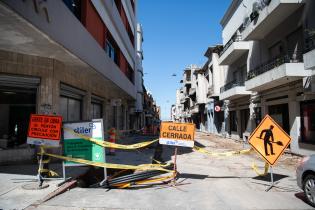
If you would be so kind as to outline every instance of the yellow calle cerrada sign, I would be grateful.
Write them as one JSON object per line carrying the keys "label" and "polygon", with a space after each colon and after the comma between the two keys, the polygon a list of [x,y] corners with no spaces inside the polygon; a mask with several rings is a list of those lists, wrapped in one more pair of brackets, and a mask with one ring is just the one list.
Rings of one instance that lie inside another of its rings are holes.
{"label": "yellow calle cerrada sign", "polygon": [[270,165],[274,165],[279,158],[290,143],[291,139],[289,135],[267,114],[265,117],[251,135],[249,139],[249,142],[253,149],[261,155],[263,159],[267,161]]}
{"label": "yellow calle cerrada sign", "polygon": [[161,144],[177,146],[189,147],[193,147],[194,145],[195,124],[189,123],[182,123],[166,122],[162,122],[161,125],[160,130],[160,134],[159,143]]}

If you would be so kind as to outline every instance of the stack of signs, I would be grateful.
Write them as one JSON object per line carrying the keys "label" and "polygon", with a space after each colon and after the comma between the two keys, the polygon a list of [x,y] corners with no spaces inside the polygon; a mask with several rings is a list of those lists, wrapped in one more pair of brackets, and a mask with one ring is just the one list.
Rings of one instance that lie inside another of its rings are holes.
{"label": "stack of signs", "polygon": [[189,123],[180,123],[166,122],[162,122],[161,125],[160,130],[160,134],[159,143],[161,144],[177,146],[189,147],[193,147],[194,145],[195,124]]}
{"label": "stack of signs", "polygon": [[[83,159],[92,161],[97,162],[105,162],[105,150],[104,148],[85,139],[86,138],[92,138],[98,140],[104,140],[103,131],[103,122],[100,118],[100,120],[95,120],[87,122],[64,123],[64,156]],[[73,165],[80,165],[82,164],[77,164],[67,161],[64,164],[68,166]]]}
{"label": "stack of signs", "polygon": [[62,117],[60,116],[39,115],[35,114],[31,114],[29,125],[27,139],[27,144],[42,145],[55,146],[59,146],[60,142],[61,134],[62,121]]}

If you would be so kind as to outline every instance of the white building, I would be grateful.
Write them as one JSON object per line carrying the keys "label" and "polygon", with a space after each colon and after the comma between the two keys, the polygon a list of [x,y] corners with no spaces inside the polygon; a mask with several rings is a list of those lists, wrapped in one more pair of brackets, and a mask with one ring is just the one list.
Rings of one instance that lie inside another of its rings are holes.
{"label": "white building", "polygon": [[206,93],[207,99],[206,107],[207,117],[207,131],[211,133],[218,134],[225,134],[225,126],[224,113],[224,101],[219,99],[220,93],[220,89],[224,84],[224,78],[226,69],[225,66],[221,66],[218,62],[219,58],[219,54],[222,50],[222,45],[217,45],[208,48],[204,55],[208,58],[208,59],[203,68],[204,70],[204,74],[206,79],[207,87],[207,95]]}
{"label": "white building", "polygon": [[219,59],[219,64],[228,66],[225,83],[221,90],[220,100],[229,100],[228,132],[232,138],[238,138],[247,137],[251,131],[255,128],[264,116],[268,114],[280,124],[285,131],[290,134],[292,141],[290,148],[292,152],[304,154],[313,153],[315,141],[313,127],[315,120],[312,116],[314,112],[315,102],[314,88],[312,91],[314,83],[313,77],[314,57],[312,44],[314,40],[310,33],[315,27],[315,2],[310,0],[290,0],[286,1],[280,0],[243,0],[233,0],[221,22],[223,29],[222,33],[224,48]]}

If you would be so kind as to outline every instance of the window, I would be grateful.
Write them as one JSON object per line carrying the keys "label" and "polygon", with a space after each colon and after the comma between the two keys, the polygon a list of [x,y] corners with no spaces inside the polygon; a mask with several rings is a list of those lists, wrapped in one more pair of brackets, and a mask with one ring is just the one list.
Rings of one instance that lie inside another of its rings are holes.
{"label": "window", "polygon": [[63,119],[63,121],[78,121],[82,119],[81,116],[81,107],[82,101],[80,100],[75,99],[63,96],[61,96],[60,99],[60,114],[62,115]]}
{"label": "window", "polygon": [[302,142],[305,143],[315,144],[315,100],[311,100],[313,101],[307,101],[301,102],[301,108],[300,106],[301,112],[301,130]]}
{"label": "window", "polygon": [[230,111],[230,131],[235,131],[236,133],[237,129],[237,122],[236,111]]}
{"label": "window", "polygon": [[79,0],[63,0],[64,3],[72,13],[76,16],[79,21],[81,21],[81,1]]}
{"label": "window", "polygon": [[116,53],[115,49],[111,43],[107,40],[106,39],[105,48],[106,54],[116,63],[117,58],[116,57]]}
{"label": "window", "polygon": [[128,63],[127,75],[128,79],[134,84],[134,72],[130,65]]}
{"label": "window", "polygon": [[102,104],[100,103],[94,103],[92,102],[91,106],[91,110],[89,111],[91,111],[90,115],[92,119],[98,119],[102,118]]}
{"label": "window", "polygon": [[271,47],[269,49],[270,59],[278,58],[279,57],[283,55],[284,53],[283,47],[283,43],[280,41],[278,42]]}
{"label": "window", "polygon": [[60,87],[60,92],[59,109],[64,121],[77,121],[82,120],[82,99],[85,94],[85,92],[76,88],[69,86],[65,84],[61,84]]}
{"label": "window", "polygon": [[99,119],[103,118],[103,99],[97,96],[93,95],[92,96],[91,100],[90,117],[93,119]]}
{"label": "window", "polygon": [[254,108],[255,118],[255,123],[256,127],[260,124],[261,120],[261,107],[256,107]]}

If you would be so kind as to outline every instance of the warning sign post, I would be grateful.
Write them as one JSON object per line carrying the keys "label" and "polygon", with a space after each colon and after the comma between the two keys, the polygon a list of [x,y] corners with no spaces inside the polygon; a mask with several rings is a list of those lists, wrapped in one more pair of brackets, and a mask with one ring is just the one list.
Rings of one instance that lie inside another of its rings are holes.
{"label": "warning sign post", "polygon": [[27,144],[44,145],[55,146],[59,146],[61,136],[62,118],[61,116],[39,115],[35,114],[31,114],[27,138]]}
{"label": "warning sign post", "polygon": [[249,143],[258,154],[267,162],[272,166],[275,164],[284,151],[288,146],[290,144],[291,140],[290,136],[267,114],[265,117],[251,135],[249,139]]}
{"label": "warning sign post", "polygon": [[268,115],[266,115],[259,125],[254,131],[249,138],[249,143],[252,147],[270,166],[271,185],[265,190],[268,191],[274,186],[273,171],[273,166],[281,156],[290,143],[291,139],[289,135]]}
{"label": "warning sign post", "polygon": [[194,146],[194,144],[195,124],[187,123],[181,123],[167,122],[163,122],[161,123],[160,132],[159,143],[162,144],[175,146],[192,147]]}

